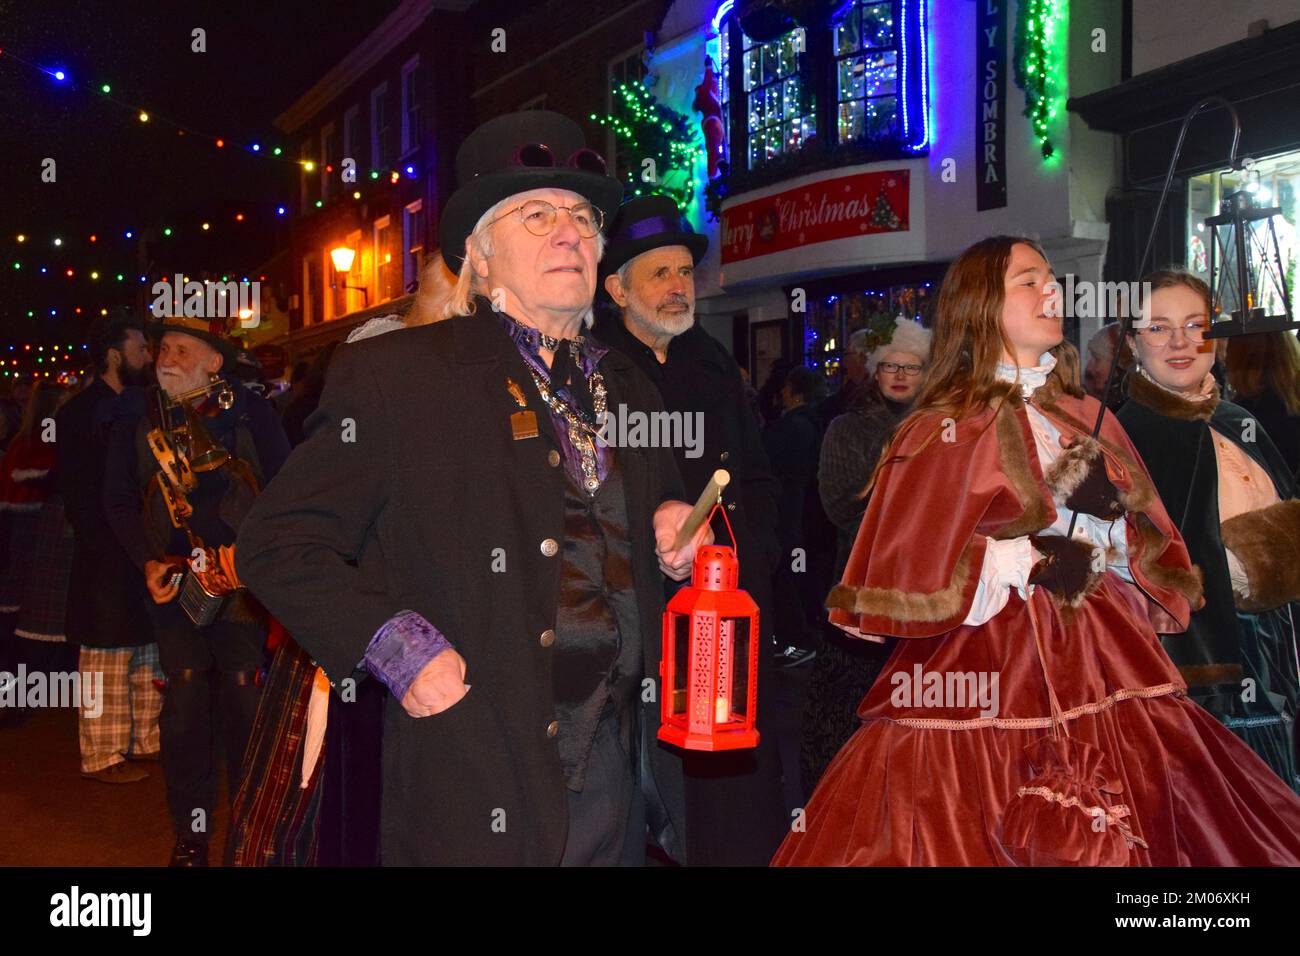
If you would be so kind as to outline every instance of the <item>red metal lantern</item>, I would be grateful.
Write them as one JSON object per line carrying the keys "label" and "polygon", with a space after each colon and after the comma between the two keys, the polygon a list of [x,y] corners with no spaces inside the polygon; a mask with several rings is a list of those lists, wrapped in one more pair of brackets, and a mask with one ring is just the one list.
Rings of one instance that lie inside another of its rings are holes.
{"label": "red metal lantern", "polygon": [[755,726],[759,643],[759,609],[749,594],[738,588],[739,566],[734,546],[700,546],[695,555],[691,585],[680,590],[670,599],[664,616],[663,647],[660,672],[662,686],[660,740],[690,750],[717,751],[757,747],[760,735]]}

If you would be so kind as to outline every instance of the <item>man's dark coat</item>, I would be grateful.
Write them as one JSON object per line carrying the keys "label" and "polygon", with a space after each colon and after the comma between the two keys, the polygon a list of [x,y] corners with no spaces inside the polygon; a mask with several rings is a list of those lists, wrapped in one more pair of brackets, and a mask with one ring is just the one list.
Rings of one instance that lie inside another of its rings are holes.
{"label": "man's dark coat", "polygon": [[149,644],[155,639],[147,609],[148,595],[142,574],[133,564],[109,526],[102,502],[111,414],[117,395],[108,384],[98,378],[63,405],[56,415],[58,463],[54,476],[64,501],[67,520],[74,533],[74,553],[69,584],[66,624],[69,640],[93,648],[121,648]]}
{"label": "man's dark coat", "polygon": [[[376,337],[337,351],[320,407],[307,424],[308,437],[257,500],[236,542],[240,578],[326,671],[334,687],[355,674],[372,637],[389,618],[406,609],[417,611],[443,632],[467,662],[468,695],[445,712],[416,720],[389,697],[384,730],[382,849],[385,864],[558,864],[566,840],[566,792],[555,739],[546,732],[555,717],[552,690],[553,643],[541,635],[555,626],[563,549],[563,473],[553,426],[514,344],[481,298],[478,314]],[[642,707],[655,788],[670,818],[656,835],[673,846],[682,826],[680,763],[656,741],[663,579],[657,565],[651,515],[661,502],[682,497],[681,481],[668,449],[619,449],[630,525],[634,581],[642,629],[645,674],[657,691]],[[611,406],[662,407],[653,387],[628,359],[611,350],[600,362]],[[507,386],[512,379],[527,397],[542,434],[516,441],[512,436],[511,415],[519,410]]]}

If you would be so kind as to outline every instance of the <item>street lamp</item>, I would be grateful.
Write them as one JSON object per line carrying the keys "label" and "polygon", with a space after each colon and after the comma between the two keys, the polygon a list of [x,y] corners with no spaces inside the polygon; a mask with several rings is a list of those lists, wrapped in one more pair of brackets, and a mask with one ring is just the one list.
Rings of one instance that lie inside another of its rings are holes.
{"label": "street lamp", "polygon": [[[331,250],[330,254],[335,270],[345,277],[350,271],[355,259],[356,249],[345,246],[340,246]],[[368,288],[349,285],[344,282],[343,288],[362,292],[364,307],[368,307]]]}

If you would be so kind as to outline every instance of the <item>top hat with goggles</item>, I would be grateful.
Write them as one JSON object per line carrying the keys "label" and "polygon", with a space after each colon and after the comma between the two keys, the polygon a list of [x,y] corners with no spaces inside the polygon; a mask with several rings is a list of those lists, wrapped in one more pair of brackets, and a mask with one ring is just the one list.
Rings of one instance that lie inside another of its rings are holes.
{"label": "top hat with goggles", "polygon": [[448,201],[438,229],[442,257],[454,274],[459,272],[465,256],[466,239],[485,212],[500,201],[518,193],[536,189],[563,189],[579,194],[600,210],[606,220],[613,219],[623,194],[623,183],[609,175],[603,156],[586,147],[583,132],[576,122],[561,114],[544,110],[527,110],[495,117],[479,126],[466,139],[457,152],[456,171],[459,186]]}

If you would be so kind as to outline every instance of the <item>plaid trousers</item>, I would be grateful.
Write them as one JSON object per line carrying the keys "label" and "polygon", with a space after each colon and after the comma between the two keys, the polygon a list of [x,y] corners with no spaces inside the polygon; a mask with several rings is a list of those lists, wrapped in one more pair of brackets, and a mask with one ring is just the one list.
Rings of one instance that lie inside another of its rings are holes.
{"label": "plaid trousers", "polygon": [[157,644],[121,648],[101,648],[81,647],[80,666],[83,684],[101,672],[103,676],[102,710],[98,717],[88,716],[83,709],[79,714],[79,729],[82,772],[91,773],[124,761],[126,754],[157,754],[160,749],[159,717],[163,702],[162,694],[152,681],[162,678]]}

